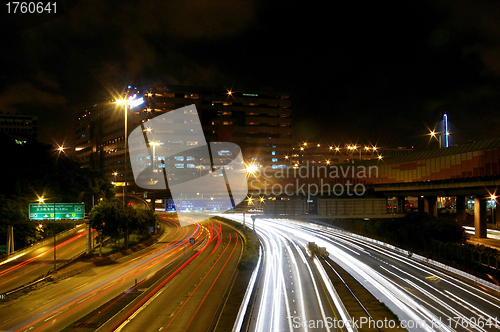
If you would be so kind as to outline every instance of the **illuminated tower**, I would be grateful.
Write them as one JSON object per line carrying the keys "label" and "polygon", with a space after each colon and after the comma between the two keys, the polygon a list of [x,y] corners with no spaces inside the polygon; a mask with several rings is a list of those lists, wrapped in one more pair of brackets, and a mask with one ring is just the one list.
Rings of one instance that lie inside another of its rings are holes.
{"label": "illuminated tower", "polygon": [[442,136],[441,142],[443,143],[443,147],[447,148],[448,146],[449,148],[449,127],[448,118],[446,113],[444,113],[443,118],[443,122],[442,120],[443,125],[443,129],[441,134]]}

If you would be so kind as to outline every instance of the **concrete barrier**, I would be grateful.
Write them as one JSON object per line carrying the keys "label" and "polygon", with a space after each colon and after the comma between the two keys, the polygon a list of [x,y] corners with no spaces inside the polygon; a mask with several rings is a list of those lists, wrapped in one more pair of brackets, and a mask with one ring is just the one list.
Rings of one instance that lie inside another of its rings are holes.
{"label": "concrete barrier", "polygon": [[[53,243],[53,237],[50,237],[43,240],[28,247],[23,248],[19,250],[15,251],[8,256],[0,258],[0,263],[12,258],[16,256],[20,256],[44,246],[50,243]],[[79,224],[73,228],[60,233],[56,234],[56,241],[60,240],[60,239],[69,235],[73,235],[81,231],[85,231],[85,224]]]}

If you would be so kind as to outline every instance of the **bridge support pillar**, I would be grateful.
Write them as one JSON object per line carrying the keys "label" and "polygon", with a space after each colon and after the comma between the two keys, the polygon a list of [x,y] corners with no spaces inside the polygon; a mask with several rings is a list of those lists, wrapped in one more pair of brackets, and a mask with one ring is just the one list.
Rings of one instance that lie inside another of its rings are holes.
{"label": "bridge support pillar", "polygon": [[463,195],[459,195],[461,196],[456,196],[456,216],[457,220],[461,221],[466,219],[466,197]]}
{"label": "bridge support pillar", "polygon": [[424,211],[430,215],[428,216],[432,216],[437,217],[437,196],[427,196],[429,197],[424,197]]}
{"label": "bridge support pillar", "polygon": [[425,200],[423,196],[419,196],[418,199],[418,212],[425,212]]}
{"label": "bridge support pillar", "polygon": [[398,196],[397,199],[397,203],[398,207],[397,208],[397,212],[400,213],[404,214],[405,212],[405,197],[403,196]]}
{"label": "bridge support pillar", "polygon": [[474,216],[475,236],[478,238],[486,238],[487,236],[486,210],[486,205],[487,201],[485,197],[481,196],[474,196]]}

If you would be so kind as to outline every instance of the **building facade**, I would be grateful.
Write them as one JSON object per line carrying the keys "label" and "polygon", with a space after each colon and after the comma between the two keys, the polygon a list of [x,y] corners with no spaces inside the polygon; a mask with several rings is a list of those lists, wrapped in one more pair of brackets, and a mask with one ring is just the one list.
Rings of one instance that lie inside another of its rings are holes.
{"label": "building facade", "polygon": [[[206,141],[219,141],[230,142],[240,145],[245,163],[254,163],[262,167],[282,168],[288,165],[285,155],[292,147],[291,94],[277,92],[272,89],[256,91],[229,91],[224,89],[178,86],[148,86],[143,88],[129,88],[128,96],[133,96],[127,115],[127,132],[129,133],[140,125],[157,116],[188,105],[195,105],[199,115]],[[78,161],[82,166],[101,171],[106,176],[115,182],[123,184],[126,178],[129,186],[133,180],[129,162],[127,169],[127,177],[124,176],[125,157],[124,153],[125,133],[124,105],[119,105],[114,99],[94,104],[78,115],[75,132],[76,136],[75,154]]]}
{"label": "building facade", "polygon": [[0,132],[4,132],[13,137],[19,142],[26,141],[26,139],[32,138],[37,139],[38,131],[38,117],[30,115],[20,114],[16,112],[0,112]]}

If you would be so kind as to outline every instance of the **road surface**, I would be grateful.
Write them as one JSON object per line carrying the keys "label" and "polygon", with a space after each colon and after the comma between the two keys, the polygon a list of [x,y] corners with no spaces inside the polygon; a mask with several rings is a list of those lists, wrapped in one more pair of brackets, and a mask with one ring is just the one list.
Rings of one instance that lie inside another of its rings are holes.
{"label": "road surface", "polygon": [[[362,284],[377,298],[388,306],[399,318],[398,327],[402,324],[410,331],[492,331],[500,329],[500,304],[499,293],[479,286],[444,271],[417,261],[382,245],[327,226],[294,220],[272,219],[263,220],[256,219],[256,230],[267,229],[267,237],[286,237],[300,246],[310,241],[316,242],[318,246],[326,248],[332,260]],[[262,310],[257,304],[253,310],[256,323],[252,330],[257,331],[263,326],[273,331],[292,330],[285,319],[293,314],[292,308],[288,309],[287,305],[294,302],[283,297],[283,300],[274,300],[273,304]],[[264,240],[264,247],[275,247],[272,256],[265,257],[265,261],[279,260],[267,273],[270,279],[273,273],[283,280],[280,274],[292,271],[296,265],[305,265],[296,259],[288,269],[279,253],[285,251],[278,244],[278,240],[265,244],[269,240]],[[297,312],[308,317],[323,316],[322,311],[310,305],[300,294],[297,298],[299,303]],[[267,288],[266,293],[281,291],[274,295],[290,293],[283,292],[285,283],[274,279],[263,280],[264,284],[274,285]],[[241,221],[241,216],[227,214],[226,217]],[[269,301],[270,296],[264,293],[262,301]],[[312,281],[301,279],[302,286]],[[318,303],[325,300],[316,294]],[[300,292],[298,286],[294,291]],[[309,296],[315,292],[308,291]]]}
{"label": "road surface", "polygon": [[[0,294],[2,294],[29,283],[38,278],[47,274],[54,266],[54,243],[50,239],[46,239],[50,241],[45,246],[19,254],[14,253],[10,258],[0,263]],[[68,235],[56,241],[56,264],[59,265],[64,263],[86,250],[86,236],[87,232],[84,225],[79,228],[76,234]]]}

